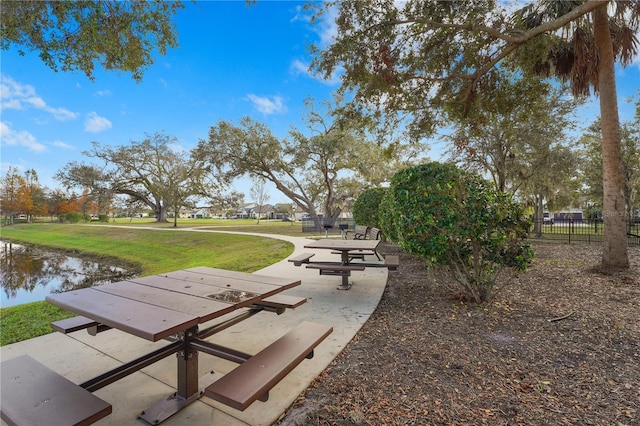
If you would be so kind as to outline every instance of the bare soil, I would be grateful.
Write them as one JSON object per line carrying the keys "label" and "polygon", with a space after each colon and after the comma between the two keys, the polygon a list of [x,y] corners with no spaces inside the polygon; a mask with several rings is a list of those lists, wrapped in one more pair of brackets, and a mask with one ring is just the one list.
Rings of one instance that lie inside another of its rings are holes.
{"label": "bare soil", "polygon": [[345,349],[298,399],[278,424],[282,426],[303,425],[640,425],[640,247],[630,247],[631,270],[605,276],[594,268],[601,256],[600,247],[535,243],[536,258],[531,268],[520,275],[501,277],[491,302],[480,306],[466,303],[455,297],[441,274],[428,272],[419,258],[407,255],[391,244],[384,244],[381,252],[400,254],[400,270],[390,273],[386,289],[377,309]]}

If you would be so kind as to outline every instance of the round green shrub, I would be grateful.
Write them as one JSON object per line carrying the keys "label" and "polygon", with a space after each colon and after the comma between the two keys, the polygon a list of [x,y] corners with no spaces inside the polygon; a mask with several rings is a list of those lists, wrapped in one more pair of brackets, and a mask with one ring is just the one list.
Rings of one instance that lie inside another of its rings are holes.
{"label": "round green shrub", "polygon": [[525,240],[529,224],[520,205],[514,202],[509,196],[498,191],[493,184],[475,175],[466,172],[451,164],[433,162],[402,170],[393,177],[388,195],[383,202],[383,230],[390,239],[397,242],[408,253],[416,254],[427,260],[428,265],[438,265],[446,267],[470,299],[478,303],[488,299],[495,274],[499,267],[511,267],[521,270],[527,268],[532,259],[532,251]]}
{"label": "round green shrub", "polygon": [[353,215],[354,219],[357,224],[372,227],[380,228],[379,209],[382,199],[387,191],[386,188],[376,187],[378,188],[369,188],[360,193],[353,206]]}
{"label": "round green shrub", "polygon": [[82,213],[74,212],[70,212],[72,213],[68,213],[63,216],[63,222],[68,223],[78,223],[82,221],[84,216]]}

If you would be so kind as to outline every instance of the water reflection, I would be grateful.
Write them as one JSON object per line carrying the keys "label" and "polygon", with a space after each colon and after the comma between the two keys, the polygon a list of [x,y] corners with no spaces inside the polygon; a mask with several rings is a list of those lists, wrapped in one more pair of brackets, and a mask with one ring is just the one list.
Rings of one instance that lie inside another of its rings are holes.
{"label": "water reflection", "polygon": [[0,296],[0,306],[5,307],[42,300],[50,293],[67,291],[122,280],[135,274],[122,268],[110,265],[105,265],[86,259],[71,257],[63,253],[41,249],[33,246],[24,246],[0,242],[2,249],[0,255],[0,284],[3,290]]}

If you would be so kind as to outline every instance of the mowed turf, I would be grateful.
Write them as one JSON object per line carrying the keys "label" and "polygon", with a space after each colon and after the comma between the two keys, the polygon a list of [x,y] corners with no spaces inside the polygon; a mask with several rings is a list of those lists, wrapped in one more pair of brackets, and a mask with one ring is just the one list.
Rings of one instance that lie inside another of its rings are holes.
{"label": "mowed turf", "polygon": [[[173,229],[141,229],[95,226],[48,224],[27,224],[2,227],[1,239],[5,242],[26,243],[75,252],[75,257],[86,256],[101,258],[101,262],[129,265],[139,271],[141,276],[151,275],[190,267],[205,266],[248,272],[252,272],[274,263],[290,255],[294,249],[291,243],[273,238]],[[50,323],[73,315],[45,302],[37,302],[0,309],[0,346],[39,336],[51,332]]]}

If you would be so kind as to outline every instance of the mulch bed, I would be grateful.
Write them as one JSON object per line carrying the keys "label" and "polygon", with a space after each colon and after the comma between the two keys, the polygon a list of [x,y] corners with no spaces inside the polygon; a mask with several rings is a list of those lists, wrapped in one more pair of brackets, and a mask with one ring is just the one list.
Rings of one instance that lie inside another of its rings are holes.
{"label": "mulch bed", "polygon": [[278,424],[282,426],[303,425],[640,425],[640,247],[630,247],[631,270],[624,273],[604,275],[593,270],[602,255],[600,247],[535,243],[536,259],[529,270],[517,276],[502,276],[491,303],[479,306],[462,302],[444,285],[442,274],[429,274],[420,259],[403,253],[394,245],[384,244],[381,252],[399,254],[401,261],[398,271],[390,272],[387,286],[378,308],[345,349],[298,399]]}

